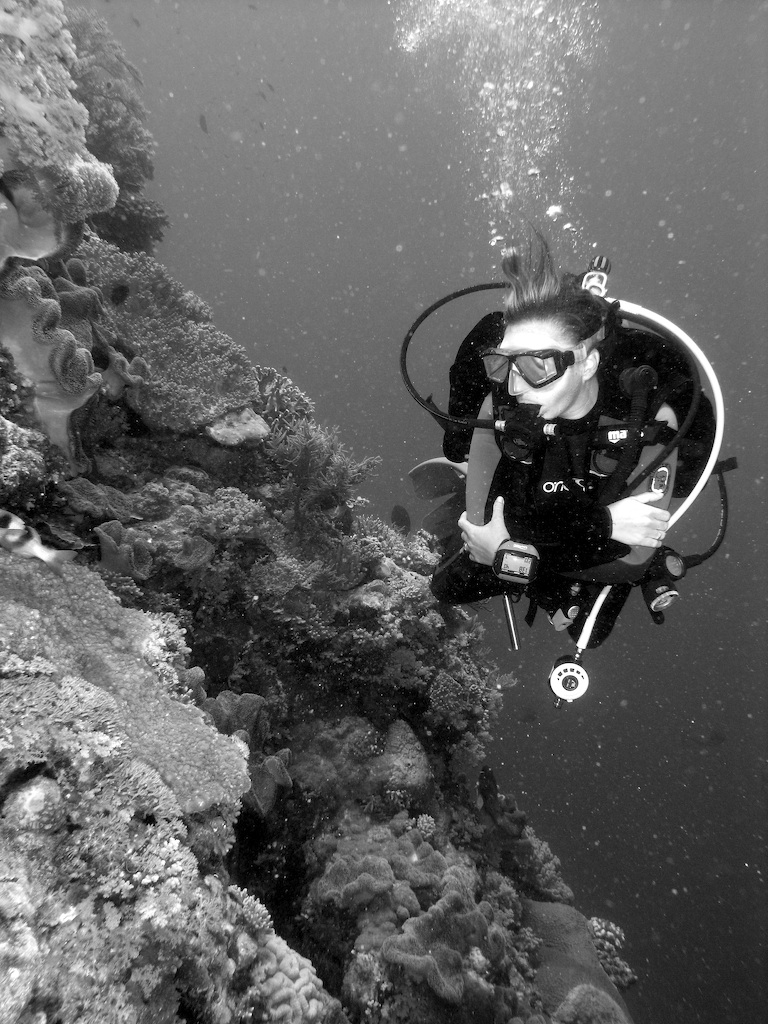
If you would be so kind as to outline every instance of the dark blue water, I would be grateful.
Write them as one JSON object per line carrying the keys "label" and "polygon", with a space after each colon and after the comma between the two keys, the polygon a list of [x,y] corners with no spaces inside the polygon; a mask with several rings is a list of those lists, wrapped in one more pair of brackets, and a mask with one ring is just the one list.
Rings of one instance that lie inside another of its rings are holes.
{"label": "dark blue water", "polygon": [[[766,972],[766,577],[768,242],[768,5],[754,0],[614,0],[600,4],[593,67],[581,75],[585,107],[570,112],[558,132],[559,161],[574,174],[569,198],[580,219],[577,236],[552,225],[553,240],[567,256],[581,246],[578,271],[596,250],[612,257],[612,293],[663,313],[689,332],[707,352],[721,381],[728,413],[724,454],[738,456],[740,469],[729,478],[733,510],[726,547],[684,582],[684,595],[659,629],[634,597],[607,647],[590,656],[591,689],[578,705],[555,712],[545,682],[552,661],[566,647],[538,621],[518,654],[510,653],[496,609],[486,614],[489,642],[520,683],[509,693],[490,757],[503,788],[515,795],[560,858],[581,910],[619,922],[628,935],[627,957],[642,979],[628,997],[637,1024],[736,1024],[763,1019],[768,1000]],[[407,488],[407,469],[439,451],[439,430],[411,402],[399,382],[397,359],[401,337],[421,309],[453,288],[495,278],[499,251],[490,246],[482,153],[450,62],[423,74],[424,55],[404,55],[394,39],[397,7],[380,0],[181,0],[88,0],[109,23],[143,74],[151,129],[158,143],[154,195],[171,217],[171,228],[158,254],[176,277],[214,305],[217,324],[247,348],[256,361],[281,367],[316,400],[318,419],[337,425],[358,455],[380,454],[382,470],[365,492],[382,518],[396,502],[419,511]],[[484,306],[476,299],[450,308],[413,343],[416,382],[441,397],[452,351]],[[716,529],[716,502],[709,494],[669,538],[685,551],[704,549]]]}

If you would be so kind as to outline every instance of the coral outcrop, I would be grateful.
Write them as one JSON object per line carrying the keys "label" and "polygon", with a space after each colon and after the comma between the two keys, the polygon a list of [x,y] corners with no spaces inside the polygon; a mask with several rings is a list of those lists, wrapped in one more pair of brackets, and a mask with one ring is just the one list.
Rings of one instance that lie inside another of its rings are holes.
{"label": "coral outcrop", "polygon": [[109,209],[116,201],[118,189],[110,168],[93,157],[86,147],[87,110],[75,99],[71,72],[76,55],[65,24],[63,5],[57,0],[6,0],[0,13],[0,115],[3,125],[0,141],[0,172],[11,198],[2,211],[3,259],[18,254],[35,258],[53,250],[62,238],[63,225],[84,219],[88,214]]}
{"label": "coral outcrop", "polygon": [[36,419],[52,442],[67,454],[72,472],[79,468],[79,461],[72,443],[69,428],[71,413],[83,406],[96,392],[103,381],[94,364],[89,347],[78,342],[74,334],[62,326],[61,308],[47,276],[39,267],[20,267],[0,277],[0,345],[12,355],[16,370],[31,389],[32,403]]}
{"label": "coral outcrop", "polygon": [[[605,1003],[615,1002],[623,1015],[625,1009],[619,992],[603,970],[587,920],[575,908],[557,903],[543,903],[525,900],[523,922],[542,938],[539,969],[537,973],[537,986],[542,996],[544,1008],[551,1013],[557,1011],[575,990],[581,986],[603,993]],[[593,1020],[582,1010],[582,1016],[564,1017],[564,1020]],[[618,1024],[623,1024],[622,1017],[617,1017]],[[580,1000],[571,998],[576,1006]]]}
{"label": "coral outcrop", "polygon": [[27,717],[55,696],[59,679],[76,679],[98,690],[111,733],[120,732],[123,748],[163,780],[184,813],[201,812],[221,803],[230,813],[249,786],[243,752],[235,740],[227,740],[206,726],[201,711],[177,697],[184,687],[170,658],[176,656],[182,669],[185,646],[181,632],[169,617],[160,618],[122,607],[96,574],[74,566],[59,575],[0,551],[3,600],[0,610],[0,652],[23,652],[25,663],[56,664],[55,674],[46,676],[47,683],[29,687],[21,664],[17,683],[12,682],[13,657],[6,653],[5,681],[0,699],[7,712]]}
{"label": "coral outcrop", "polygon": [[127,401],[150,429],[191,432],[219,420],[227,414],[248,409],[269,421],[312,412],[312,404],[292,383],[272,370],[255,367],[242,348],[212,325],[210,311],[199,298],[171,279],[163,266],[145,253],[126,253],[92,235],[77,250],[87,267],[89,281],[108,298],[109,324],[124,349],[142,358],[151,369],[151,378],[131,391]]}

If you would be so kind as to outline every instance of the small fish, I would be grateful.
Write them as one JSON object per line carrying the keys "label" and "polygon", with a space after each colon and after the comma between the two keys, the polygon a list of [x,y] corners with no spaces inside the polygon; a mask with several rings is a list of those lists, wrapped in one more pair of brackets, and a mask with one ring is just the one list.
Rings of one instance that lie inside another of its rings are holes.
{"label": "small fish", "polygon": [[199,115],[199,125],[204,133],[208,134],[208,128],[206,119],[204,114]]}
{"label": "small fish", "polygon": [[131,16],[132,21],[136,26],[140,28],[141,26],[141,22],[135,16]]}
{"label": "small fish", "polygon": [[29,558],[36,558],[44,562],[57,572],[61,572],[61,565],[74,559],[77,555],[77,551],[50,548],[44,545],[38,532],[13,513],[0,508],[0,545],[11,554]]}
{"label": "small fish", "polygon": [[260,91],[259,89],[258,94],[264,101],[267,101],[267,97],[265,93],[261,90]]}
{"label": "small fish", "polygon": [[411,530],[411,521],[409,513],[402,505],[397,504],[391,509],[390,517],[392,525],[396,531],[404,535],[408,535]]}

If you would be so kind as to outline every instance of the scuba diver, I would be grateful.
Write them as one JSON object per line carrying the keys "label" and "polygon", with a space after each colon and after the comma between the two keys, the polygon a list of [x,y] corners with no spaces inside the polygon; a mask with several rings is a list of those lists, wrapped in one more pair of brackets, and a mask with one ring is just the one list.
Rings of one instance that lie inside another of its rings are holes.
{"label": "scuba diver", "polygon": [[[508,250],[501,265],[506,279],[503,311],[486,314],[463,341],[450,372],[451,388],[447,415],[416,393],[405,370],[405,352],[421,317],[404,341],[401,365],[408,390],[444,426],[443,458],[424,462],[410,474],[421,497],[451,496],[424,521],[443,546],[443,556],[433,574],[430,588],[440,603],[462,604],[502,595],[513,648],[519,648],[513,605],[524,595],[530,600],[526,621],[531,624],[538,608],[544,609],[556,630],[566,630],[577,643],[576,655],[558,659],[549,680],[558,705],[583,695],[589,683],[580,655],[606,640],[633,586],[641,586],[652,618],[660,624],[686,570],[712,555],[725,535],[726,503],[722,472],[733,465],[716,464],[722,429],[722,402],[716,380],[711,374],[719,417],[702,391],[694,358],[679,339],[688,337],[655,314],[605,297],[609,262],[599,256],[584,275],[559,274],[546,239],[536,231],[524,251]],[[714,470],[721,486],[721,527],[716,541],[705,554],[683,557],[664,543],[671,524],[700,491]]]}

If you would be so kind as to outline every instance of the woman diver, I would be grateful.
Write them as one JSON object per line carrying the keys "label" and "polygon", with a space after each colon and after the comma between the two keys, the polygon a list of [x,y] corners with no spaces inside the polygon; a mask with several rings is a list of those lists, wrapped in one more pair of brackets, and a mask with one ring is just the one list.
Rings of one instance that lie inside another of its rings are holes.
{"label": "woman diver", "polygon": [[[615,306],[582,286],[582,278],[558,273],[547,241],[537,231],[524,252],[512,248],[501,263],[508,284],[502,313],[486,315],[463,342],[451,372],[451,411],[467,412],[462,380],[468,382],[477,402],[479,360],[483,366],[485,396],[476,415],[489,424],[461,437],[449,430],[443,447],[448,458],[460,463],[466,455],[466,440],[470,440],[466,473],[466,509],[430,584],[438,600],[456,605],[507,592],[516,575],[504,570],[514,550],[516,566],[528,547],[537,572],[529,574],[527,593],[552,615],[561,604],[563,573],[570,575],[623,557],[639,547],[651,553],[663,544],[670,516],[663,500],[666,491],[653,488],[611,501],[610,471],[616,462],[601,463],[595,444],[601,424],[627,420],[634,386],[631,374],[619,374],[610,359],[619,326]],[[675,412],[663,403],[652,412],[655,419],[676,428]]]}

